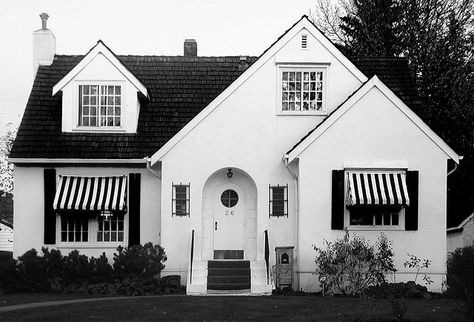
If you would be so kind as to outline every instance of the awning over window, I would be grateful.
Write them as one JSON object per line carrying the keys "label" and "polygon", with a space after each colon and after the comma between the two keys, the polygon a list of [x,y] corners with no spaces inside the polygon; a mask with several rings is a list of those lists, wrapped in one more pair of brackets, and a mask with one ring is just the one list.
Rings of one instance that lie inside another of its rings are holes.
{"label": "awning over window", "polygon": [[390,173],[386,172],[379,173],[369,172],[348,172],[348,191],[347,206],[363,205],[380,205],[409,206],[409,199],[406,181],[406,175],[402,172],[394,172]]}
{"label": "awning over window", "polygon": [[126,211],[126,176],[96,177],[85,177],[61,176],[57,187],[53,206],[55,210],[77,210],[108,211]]}

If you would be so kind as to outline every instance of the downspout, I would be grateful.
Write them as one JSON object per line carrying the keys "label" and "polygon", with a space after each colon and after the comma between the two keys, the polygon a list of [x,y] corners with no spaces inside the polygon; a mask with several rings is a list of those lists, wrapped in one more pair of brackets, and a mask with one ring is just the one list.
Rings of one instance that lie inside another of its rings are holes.
{"label": "downspout", "polygon": [[[449,171],[448,170],[447,176],[451,175],[453,173],[457,170],[458,166],[459,166],[458,163],[455,162],[454,164],[454,168]],[[463,156],[459,156],[459,161],[463,160]]]}
{"label": "downspout", "polygon": [[295,233],[296,240],[296,244],[297,264],[296,271],[297,285],[297,289],[299,289],[301,284],[300,283],[300,258],[299,253],[300,249],[299,226],[299,186],[298,177],[296,173],[294,173],[289,165],[288,159],[288,155],[285,155],[283,159],[286,167],[288,171],[291,175],[293,177],[295,184],[295,198],[296,204],[295,208],[296,228],[296,235]]}
{"label": "downspout", "polygon": [[148,171],[157,177],[161,180],[161,174],[157,172],[151,168],[151,159],[149,157],[145,157],[144,159],[146,162],[146,167]]}

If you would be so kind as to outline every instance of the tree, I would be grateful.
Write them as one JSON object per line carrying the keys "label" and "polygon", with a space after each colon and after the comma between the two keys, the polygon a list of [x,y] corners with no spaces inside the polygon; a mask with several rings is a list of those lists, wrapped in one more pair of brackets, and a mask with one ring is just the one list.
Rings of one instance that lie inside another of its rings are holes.
{"label": "tree", "polygon": [[16,135],[16,130],[8,128],[5,134],[0,137],[0,196],[4,196],[7,194],[13,194],[13,164],[9,162],[8,158]]}
{"label": "tree", "polygon": [[448,226],[455,225],[474,210],[474,206],[474,110],[474,0],[340,0],[335,4],[331,4],[329,0],[317,0],[317,10],[312,16],[315,23],[322,31],[329,31],[328,36],[339,45],[346,54],[357,56],[403,56],[408,59],[409,65],[415,79],[422,104],[415,112],[439,135],[464,158],[458,170],[448,179]]}

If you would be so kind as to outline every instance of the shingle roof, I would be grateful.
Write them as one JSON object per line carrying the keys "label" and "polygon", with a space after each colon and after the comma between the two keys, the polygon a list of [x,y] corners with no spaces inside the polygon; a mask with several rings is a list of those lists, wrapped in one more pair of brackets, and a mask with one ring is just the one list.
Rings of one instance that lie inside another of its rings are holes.
{"label": "shingle roof", "polygon": [[[121,61],[150,91],[151,101],[142,103],[136,134],[86,133],[61,133],[61,94],[52,96],[52,87],[74,67],[85,56],[76,56],[56,55],[52,66],[41,66],[38,70],[17,136],[10,155],[11,158],[45,158],[49,159],[60,158],[97,159],[139,159],[152,155],[228,86],[245,70],[256,61],[257,57],[248,57],[242,62],[240,57],[194,57],[172,56],[117,56]],[[371,58],[352,58],[355,65],[369,78],[375,74],[409,106],[419,104],[418,96],[405,59],[395,58]]]}
{"label": "shingle roof", "polygon": [[38,70],[17,136],[10,155],[11,158],[50,158],[111,159],[141,159],[154,153],[230,84],[255,61],[257,57],[247,57],[244,61],[239,57],[194,57],[172,56],[117,56],[126,67],[143,82],[151,94],[152,100],[141,104],[137,134],[85,133],[61,133],[61,95],[51,96],[53,86],[73,68],[84,56],[75,56],[56,55],[51,66],[41,66]]}

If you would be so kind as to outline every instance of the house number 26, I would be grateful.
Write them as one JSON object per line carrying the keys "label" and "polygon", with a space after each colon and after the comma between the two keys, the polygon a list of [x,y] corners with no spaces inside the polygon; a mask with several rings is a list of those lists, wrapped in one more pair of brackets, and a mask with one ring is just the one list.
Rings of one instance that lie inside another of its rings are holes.
{"label": "house number 26", "polygon": [[225,210],[225,215],[227,216],[231,215],[229,216],[232,216],[234,215],[234,211],[232,210]]}

